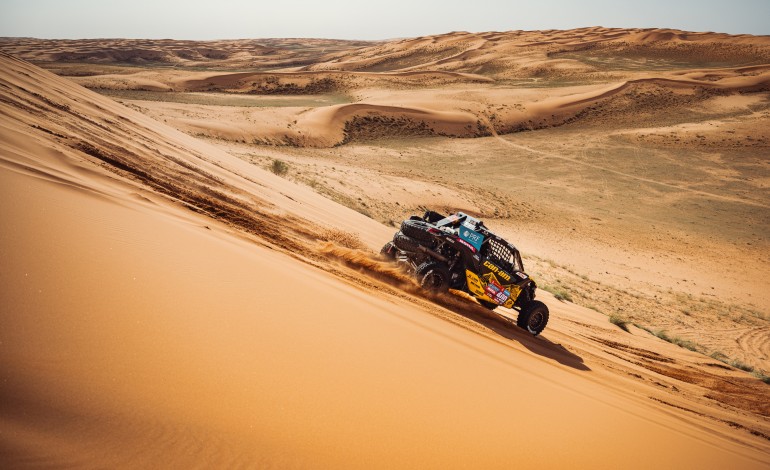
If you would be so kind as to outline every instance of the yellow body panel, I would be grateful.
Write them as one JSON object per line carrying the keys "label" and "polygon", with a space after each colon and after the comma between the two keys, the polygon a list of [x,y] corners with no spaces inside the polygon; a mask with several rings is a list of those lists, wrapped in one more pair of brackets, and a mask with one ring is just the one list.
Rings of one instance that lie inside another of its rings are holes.
{"label": "yellow body panel", "polygon": [[513,284],[505,285],[500,283],[497,279],[494,273],[488,273],[481,278],[469,270],[466,270],[466,278],[469,291],[477,297],[488,302],[497,303],[486,294],[485,290],[485,286],[490,283],[494,282],[502,286],[506,290],[510,291],[510,296],[502,306],[508,308],[512,308],[522,289],[517,285]]}

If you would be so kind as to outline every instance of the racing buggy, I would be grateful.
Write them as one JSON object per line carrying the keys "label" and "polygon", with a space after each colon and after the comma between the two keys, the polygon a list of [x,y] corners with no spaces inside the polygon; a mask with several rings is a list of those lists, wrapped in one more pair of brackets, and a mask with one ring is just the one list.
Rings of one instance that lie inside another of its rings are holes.
{"label": "racing buggy", "polygon": [[525,273],[519,251],[511,244],[488,229],[482,221],[461,212],[446,216],[428,210],[423,217],[413,216],[402,223],[400,229],[380,252],[389,259],[405,264],[408,271],[413,273],[422,287],[436,291],[457,290],[466,292],[476,299],[480,305],[492,310],[500,306],[518,311],[517,325],[535,335],[542,332],[549,320],[549,310],[545,304],[535,299],[536,283]]}

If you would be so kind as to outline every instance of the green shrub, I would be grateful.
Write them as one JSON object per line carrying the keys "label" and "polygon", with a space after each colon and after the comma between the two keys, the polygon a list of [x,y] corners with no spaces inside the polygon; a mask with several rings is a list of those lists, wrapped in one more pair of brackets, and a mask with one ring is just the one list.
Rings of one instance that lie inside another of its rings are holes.
{"label": "green shrub", "polygon": [[565,288],[560,286],[556,286],[544,285],[542,288],[547,291],[554,295],[556,299],[563,302],[566,301],[572,302],[573,300],[571,295]]}
{"label": "green shrub", "polygon": [[613,324],[614,324],[623,330],[627,332],[629,332],[628,325],[629,321],[624,318],[616,314],[611,314],[609,317],[609,321]]}
{"label": "green shrub", "polygon": [[738,369],[748,372],[754,372],[754,368],[751,366],[742,362],[741,361],[736,359],[729,362],[729,365]]}
{"label": "green shrub", "polygon": [[[664,330],[652,330],[650,328],[634,324],[638,327],[663,340],[694,352],[702,353],[704,349],[701,345],[685,339],[675,336],[671,336]],[[712,355],[712,357],[717,358]]]}
{"label": "green shrub", "polygon": [[762,371],[740,361],[731,359],[724,354],[718,351],[715,351],[710,354],[710,357],[738,369],[751,373],[760,380],[767,384],[770,384],[770,376],[767,375]]}
{"label": "green shrub", "polygon": [[761,371],[755,370],[754,369],[753,373],[756,377],[762,381],[767,384],[770,384],[770,376],[767,375]]}
{"label": "green shrub", "polygon": [[275,175],[282,176],[288,172],[288,165],[283,161],[278,159],[274,159],[271,165],[270,169]]}

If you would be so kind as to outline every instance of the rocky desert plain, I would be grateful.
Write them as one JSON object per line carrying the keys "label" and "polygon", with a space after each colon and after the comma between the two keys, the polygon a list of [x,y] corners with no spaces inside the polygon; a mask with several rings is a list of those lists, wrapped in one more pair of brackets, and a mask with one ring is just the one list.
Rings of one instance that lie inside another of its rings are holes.
{"label": "rocky desert plain", "polygon": [[[4,468],[587,468],[770,469],[770,37],[658,29],[595,28],[450,34],[376,42],[299,39],[205,41],[0,39],[0,466]],[[492,313],[459,292],[429,297],[404,273],[378,255],[404,218],[430,210],[471,213],[517,246],[552,315],[545,331],[536,337],[515,326],[516,311],[499,308]]]}

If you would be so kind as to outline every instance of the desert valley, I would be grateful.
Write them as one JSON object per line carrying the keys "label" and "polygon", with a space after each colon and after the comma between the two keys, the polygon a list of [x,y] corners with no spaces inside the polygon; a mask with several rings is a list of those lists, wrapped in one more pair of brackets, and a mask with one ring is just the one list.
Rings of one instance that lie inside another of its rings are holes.
{"label": "desert valley", "polygon": [[[282,39],[212,41],[0,38],[0,306],[0,465],[6,468],[64,466],[92,467],[533,468],[768,468],[770,458],[770,36],[595,27],[567,30],[453,33],[385,41]],[[538,337],[516,327],[516,310],[487,310],[460,292],[431,296],[379,252],[405,218],[429,210],[470,213],[517,246],[551,313],[547,329]]]}

